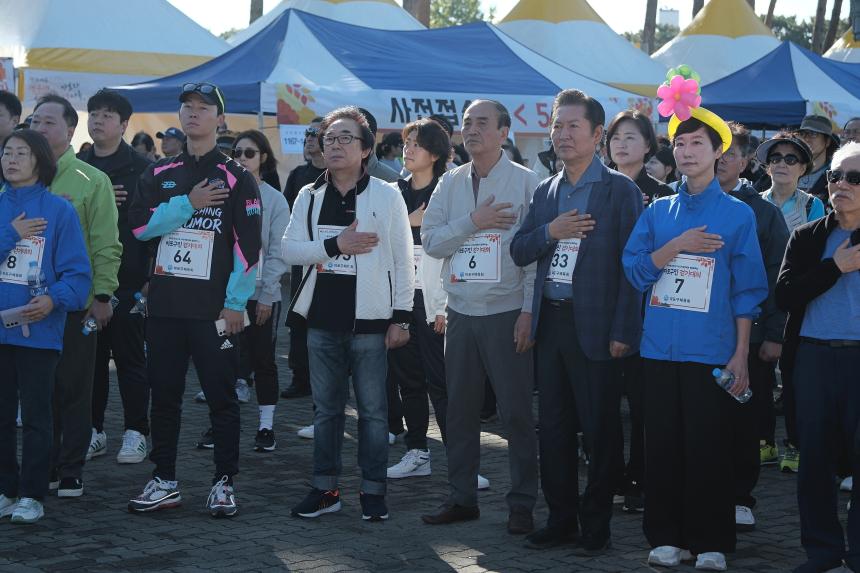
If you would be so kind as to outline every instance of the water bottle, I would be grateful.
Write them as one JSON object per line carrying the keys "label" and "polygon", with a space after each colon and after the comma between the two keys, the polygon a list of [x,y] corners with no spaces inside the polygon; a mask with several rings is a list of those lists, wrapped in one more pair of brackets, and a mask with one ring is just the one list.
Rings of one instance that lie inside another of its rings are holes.
{"label": "water bottle", "polygon": [[141,292],[137,292],[133,295],[136,302],[130,311],[130,314],[142,314],[145,318],[146,314],[146,309],[147,299]]}
{"label": "water bottle", "polygon": [[27,279],[29,287],[30,296],[33,297],[39,296],[47,294],[48,291],[46,278],[44,273],[38,266],[37,261],[30,261],[27,275]]}
{"label": "water bottle", "polygon": [[118,306],[120,302],[118,298],[116,296],[112,295],[110,298],[110,303],[112,307],[112,311],[113,309],[115,311]]}
{"label": "water bottle", "polygon": [[98,330],[98,325],[96,321],[92,316],[86,320],[82,329],[82,334],[86,336]]}
{"label": "water bottle", "polygon": [[[729,392],[735,381],[734,375],[728,369],[723,369],[715,368],[712,373],[718,385],[727,392]],[[744,403],[748,402],[752,395],[751,389],[747,388],[740,396],[730,395],[740,403]]]}

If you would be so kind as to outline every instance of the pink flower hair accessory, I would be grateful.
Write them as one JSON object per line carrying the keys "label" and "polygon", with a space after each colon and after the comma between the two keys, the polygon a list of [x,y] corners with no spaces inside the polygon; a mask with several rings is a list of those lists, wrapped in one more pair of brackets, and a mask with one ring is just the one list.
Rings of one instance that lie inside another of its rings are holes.
{"label": "pink flower hair accessory", "polygon": [[674,75],[668,82],[660,85],[657,91],[657,96],[662,99],[658,106],[658,111],[661,116],[668,117],[674,115],[683,122],[692,116],[692,109],[701,106],[700,86],[695,78],[686,78],[681,75]]}

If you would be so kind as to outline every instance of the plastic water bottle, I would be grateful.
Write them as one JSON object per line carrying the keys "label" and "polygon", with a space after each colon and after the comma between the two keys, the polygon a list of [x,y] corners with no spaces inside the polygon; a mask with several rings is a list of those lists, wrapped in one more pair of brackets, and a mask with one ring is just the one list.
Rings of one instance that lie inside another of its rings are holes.
{"label": "plastic water bottle", "polygon": [[[718,385],[727,392],[729,392],[735,381],[734,375],[727,369],[723,369],[715,368],[712,373]],[[752,392],[748,387],[740,396],[730,395],[740,403],[747,403],[752,396]]]}
{"label": "plastic water bottle", "polygon": [[120,301],[116,296],[112,295],[110,298],[110,303],[112,307],[112,310],[116,310],[120,302]]}
{"label": "plastic water bottle", "polygon": [[33,297],[44,295],[48,293],[47,281],[44,273],[38,266],[37,261],[30,261],[27,275],[27,279],[29,287],[30,296]]}
{"label": "plastic water bottle", "polygon": [[145,318],[146,314],[146,309],[147,299],[141,292],[137,292],[133,295],[136,302],[130,311],[130,314],[142,314]]}
{"label": "plastic water bottle", "polygon": [[86,320],[82,329],[82,334],[86,336],[98,330],[98,325],[96,321],[92,316]]}

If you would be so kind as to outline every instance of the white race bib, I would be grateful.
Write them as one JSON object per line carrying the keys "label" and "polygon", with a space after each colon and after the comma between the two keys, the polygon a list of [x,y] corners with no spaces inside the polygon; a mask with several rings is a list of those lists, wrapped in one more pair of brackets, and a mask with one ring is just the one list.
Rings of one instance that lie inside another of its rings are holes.
{"label": "white race bib", "polygon": [[415,276],[414,287],[416,290],[424,288],[421,281],[420,270],[421,262],[423,255],[423,247],[420,245],[413,245],[413,260],[415,272]]}
{"label": "white race bib", "polygon": [[159,275],[202,280],[209,280],[214,244],[215,232],[205,230],[180,228],[161,238],[156,257],[155,274]]}
{"label": "white race bib", "polygon": [[576,264],[580,247],[581,239],[577,238],[572,238],[559,241],[552,257],[547,280],[559,283],[572,284],[572,277]]}
{"label": "white race bib", "polygon": [[[323,263],[315,265],[318,273],[324,273],[356,276],[356,269],[355,256],[342,254],[334,257]],[[338,236],[346,227],[342,226],[324,225],[319,225],[318,228],[319,239],[324,240]]]}
{"label": "white race bib", "polygon": [[649,305],[698,312],[708,312],[709,308],[715,264],[715,258],[709,257],[682,254],[675,257],[665,266],[659,279],[653,287]]}
{"label": "white race bib", "polygon": [[500,282],[501,268],[501,233],[487,232],[489,233],[478,233],[470,237],[453,255],[450,263],[450,282]]}
{"label": "white race bib", "polygon": [[36,261],[38,269],[41,269],[43,255],[45,243],[45,238],[40,236],[34,236],[18,241],[3,263],[0,269],[0,281],[10,283],[24,285],[28,285],[27,277],[31,261]]}

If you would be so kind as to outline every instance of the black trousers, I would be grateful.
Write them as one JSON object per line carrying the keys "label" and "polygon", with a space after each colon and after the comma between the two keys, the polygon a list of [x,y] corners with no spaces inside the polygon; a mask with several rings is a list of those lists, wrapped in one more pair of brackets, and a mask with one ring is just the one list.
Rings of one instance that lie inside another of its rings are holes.
{"label": "black trousers", "polygon": [[794,446],[799,448],[799,438],[797,430],[797,409],[795,397],[795,388],[793,380],[794,376],[794,367],[796,358],[797,348],[796,343],[786,343],[783,347],[783,351],[779,363],[781,373],[782,385],[782,394],[784,418],[787,438],[788,442]]}
{"label": "black trousers", "polygon": [[428,324],[421,290],[415,290],[409,341],[404,347],[388,351],[389,432],[393,428],[402,430],[402,419],[405,418],[407,431],[405,438],[407,449],[426,449],[429,418],[428,393],[433,406],[443,440],[446,444],[447,395],[444,360],[444,335],[435,333],[432,325]]}
{"label": "black trousers", "polygon": [[277,327],[279,323],[281,308],[281,302],[273,303],[271,316],[264,324],[257,326],[256,321],[257,300],[249,300],[246,307],[251,324],[244,330],[240,337],[239,377],[249,381],[253,375],[258,405],[275,405],[278,399],[279,385],[275,351],[277,340]]}
{"label": "black trousers", "polygon": [[[644,483],[645,464],[644,439],[644,394],[645,382],[643,378],[643,368],[641,356],[637,353],[620,359],[617,373],[621,378],[620,384],[627,399],[630,415],[630,426],[631,424],[629,456],[625,465],[624,458],[624,438],[623,425],[619,429],[618,434],[620,438],[615,448],[615,454],[616,476],[614,486],[615,491],[626,492],[634,483],[641,487]],[[619,416],[619,426],[621,421]]]}
{"label": "black trousers", "polygon": [[734,398],[716,384],[711,372],[718,365],[645,359],[645,409],[646,455],[644,532],[651,547],[667,545],[688,549],[695,554],[706,552],[732,552],[736,547],[732,453]]}
{"label": "black trousers", "polygon": [[[619,441],[621,381],[617,373],[618,362],[612,360],[600,361],[590,360],[579,345],[571,305],[554,306],[545,300],[542,305],[536,343],[537,381],[539,393],[539,437],[541,485],[549,508],[548,526],[575,532],[581,523],[582,534],[598,542],[609,538],[616,456],[615,449]],[[587,486],[580,497],[578,489],[577,432],[580,426],[590,454]]]}
{"label": "black trousers", "polygon": [[152,448],[150,459],[156,465],[152,476],[167,480],[176,480],[176,459],[185,381],[190,356],[193,360],[208,407],[214,442],[215,477],[232,476],[238,472],[240,421],[239,407],[235,391],[235,383],[238,371],[238,337],[219,337],[213,321],[148,317],[147,322],[148,372],[151,388],[151,420]]}
{"label": "black trousers", "polygon": [[[288,359],[288,365],[292,372],[292,385],[297,388],[310,391],[310,380],[307,341],[307,327],[303,324],[290,327],[290,349]],[[290,280],[291,299],[295,297],[303,276],[303,266],[292,266]]]}
{"label": "black trousers", "polygon": [[120,301],[109,324],[98,333],[92,396],[92,425],[99,433],[104,429],[104,417],[109,395],[109,361],[113,358],[117,371],[118,384],[123,409],[125,430],[134,430],[144,435],[149,435],[149,385],[146,372],[146,360],[144,350],[144,319],[142,315],[128,313],[135,304],[133,291],[118,291],[115,295]]}
{"label": "black trousers", "polygon": [[[801,342],[798,349],[794,379],[797,402],[797,426],[801,458],[799,470],[797,495],[801,522],[801,542],[810,559],[828,561],[844,558],[855,571],[860,565],[860,496],[856,487],[851,494],[851,509],[848,514],[847,533],[849,551],[845,553],[845,536],[838,517],[838,485],[835,479],[841,450],[839,444],[855,442],[860,420],[860,348],[833,348]],[[860,465],[855,454],[853,468],[854,482],[860,478]]]}
{"label": "black trousers", "polygon": [[68,312],[63,339],[63,349],[56,371],[53,398],[53,433],[52,466],[58,473],[60,478],[81,478],[91,438],[92,410],[92,394],[97,338],[95,333],[84,335],[82,330],[85,311]]}
{"label": "black trousers", "polygon": [[[61,356],[57,350],[39,349],[10,345],[0,345],[0,448],[0,493],[10,498],[25,497],[41,500],[48,494],[49,468],[51,456],[52,432],[52,397],[56,367]],[[22,416],[22,456],[20,467],[17,458],[16,421],[19,396]]]}

